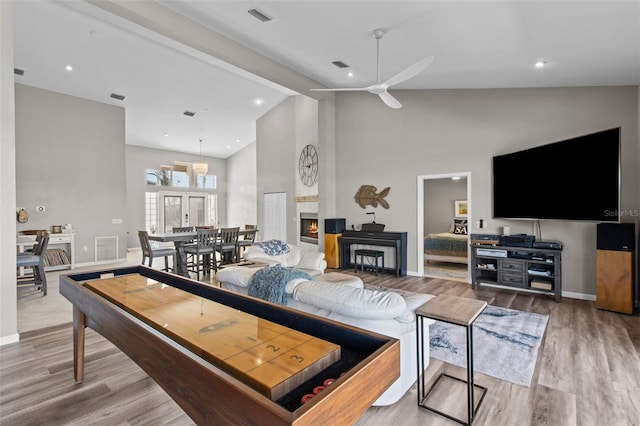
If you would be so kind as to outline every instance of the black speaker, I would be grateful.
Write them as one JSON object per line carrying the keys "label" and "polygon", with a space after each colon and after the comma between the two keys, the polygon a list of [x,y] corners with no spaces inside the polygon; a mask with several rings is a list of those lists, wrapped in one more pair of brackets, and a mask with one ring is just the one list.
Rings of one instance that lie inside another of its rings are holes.
{"label": "black speaker", "polygon": [[341,234],[344,230],[346,226],[346,219],[342,218],[326,218],[325,221],[325,234]]}
{"label": "black speaker", "polygon": [[635,250],[635,223],[599,223],[597,226],[597,249],[600,250],[625,251],[631,252]]}

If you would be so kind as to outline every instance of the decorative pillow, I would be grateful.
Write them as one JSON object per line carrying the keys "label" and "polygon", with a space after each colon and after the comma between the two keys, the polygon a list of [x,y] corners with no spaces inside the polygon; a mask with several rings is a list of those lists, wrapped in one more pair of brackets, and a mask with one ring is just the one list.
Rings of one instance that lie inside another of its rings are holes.
{"label": "decorative pillow", "polygon": [[267,254],[273,256],[283,254],[289,252],[289,248],[288,244],[279,240],[273,239],[268,241],[256,242],[253,244],[259,247]]}
{"label": "decorative pillow", "polygon": [[467,220],[465,219],[454,219],[453,226],[453,233],[456,234],[467,235]]}
{"label": "decorative pillow", "polygon": [[293,295],[295,300],[355,318],[378,319],[390,319],[402,315],[406,308],[406,303],[403,297],[397,293],[362,289],[331,283],[313,281],[300,283],[295,287]]}

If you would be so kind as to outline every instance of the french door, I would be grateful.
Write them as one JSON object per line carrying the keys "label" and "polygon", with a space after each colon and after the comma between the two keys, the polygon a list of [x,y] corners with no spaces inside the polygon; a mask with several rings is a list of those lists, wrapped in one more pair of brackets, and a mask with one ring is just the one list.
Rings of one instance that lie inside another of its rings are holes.
{"label": "french door", "polygon": [[212,194],[183,192],[158,192],[158,213],[159,229],[163,232],[171,232],[174,227],[216,225],[217,221],[216,195]]}

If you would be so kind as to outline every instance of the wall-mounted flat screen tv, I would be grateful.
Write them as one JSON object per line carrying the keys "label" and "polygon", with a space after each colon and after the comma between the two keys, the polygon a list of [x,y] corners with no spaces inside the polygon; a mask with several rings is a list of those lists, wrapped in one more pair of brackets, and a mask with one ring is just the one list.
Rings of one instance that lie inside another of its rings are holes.
{"label": "wall-mounted flat screen tv", "polygon": [[619,222],[620,181],[620,128],[614,128],[508,154],[493,157],[493,218],[509,219],[556,220],[605,222]]}

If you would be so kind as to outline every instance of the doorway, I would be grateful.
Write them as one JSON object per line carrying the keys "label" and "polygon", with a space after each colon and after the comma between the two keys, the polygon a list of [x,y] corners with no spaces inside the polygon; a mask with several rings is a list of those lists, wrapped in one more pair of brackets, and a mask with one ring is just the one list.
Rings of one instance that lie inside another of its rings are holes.
{"label": "doorway", "polygon": [[264,203],[263,224],[264,230],[262,235],[264,241],[268,241],[274,239],[286,242],[286,236],[287,232],[286,225],[286,193],[264,193]]}
{"label": "doorway", "polygon": [[[431,175],[422,175],[417,177],[417,244],[416,251],[418,276],[425,276],[441,278],[447,278],[448,270],[452,271],[451,275],[470,283],[470,274],[468,266],[470,259],[469,252],[453,259],[435,257],[435,261],[429,259],[429,264],[441,262],[443,276],[435,276],[425,272],[425,238],[428,234],[453,232],[453,221],[456,216],[455,208],[466,202],[467,209],[466,214],[467,225],[466,229],[470,231],[472,222],[471,177],[471,172],[460,172]],[[448,185],[456,185],[456,189],[447,194]],[[463,244],[468,247],[468,237]]]}
{"label": "doorway", "polygon": [[174,227],[197,226],[216,226],[217,221],[216,200],[215,195],[202,193],[180,192],[163,192],[158,192],[159,202],[158,216],[161,232],[172,232]]}

